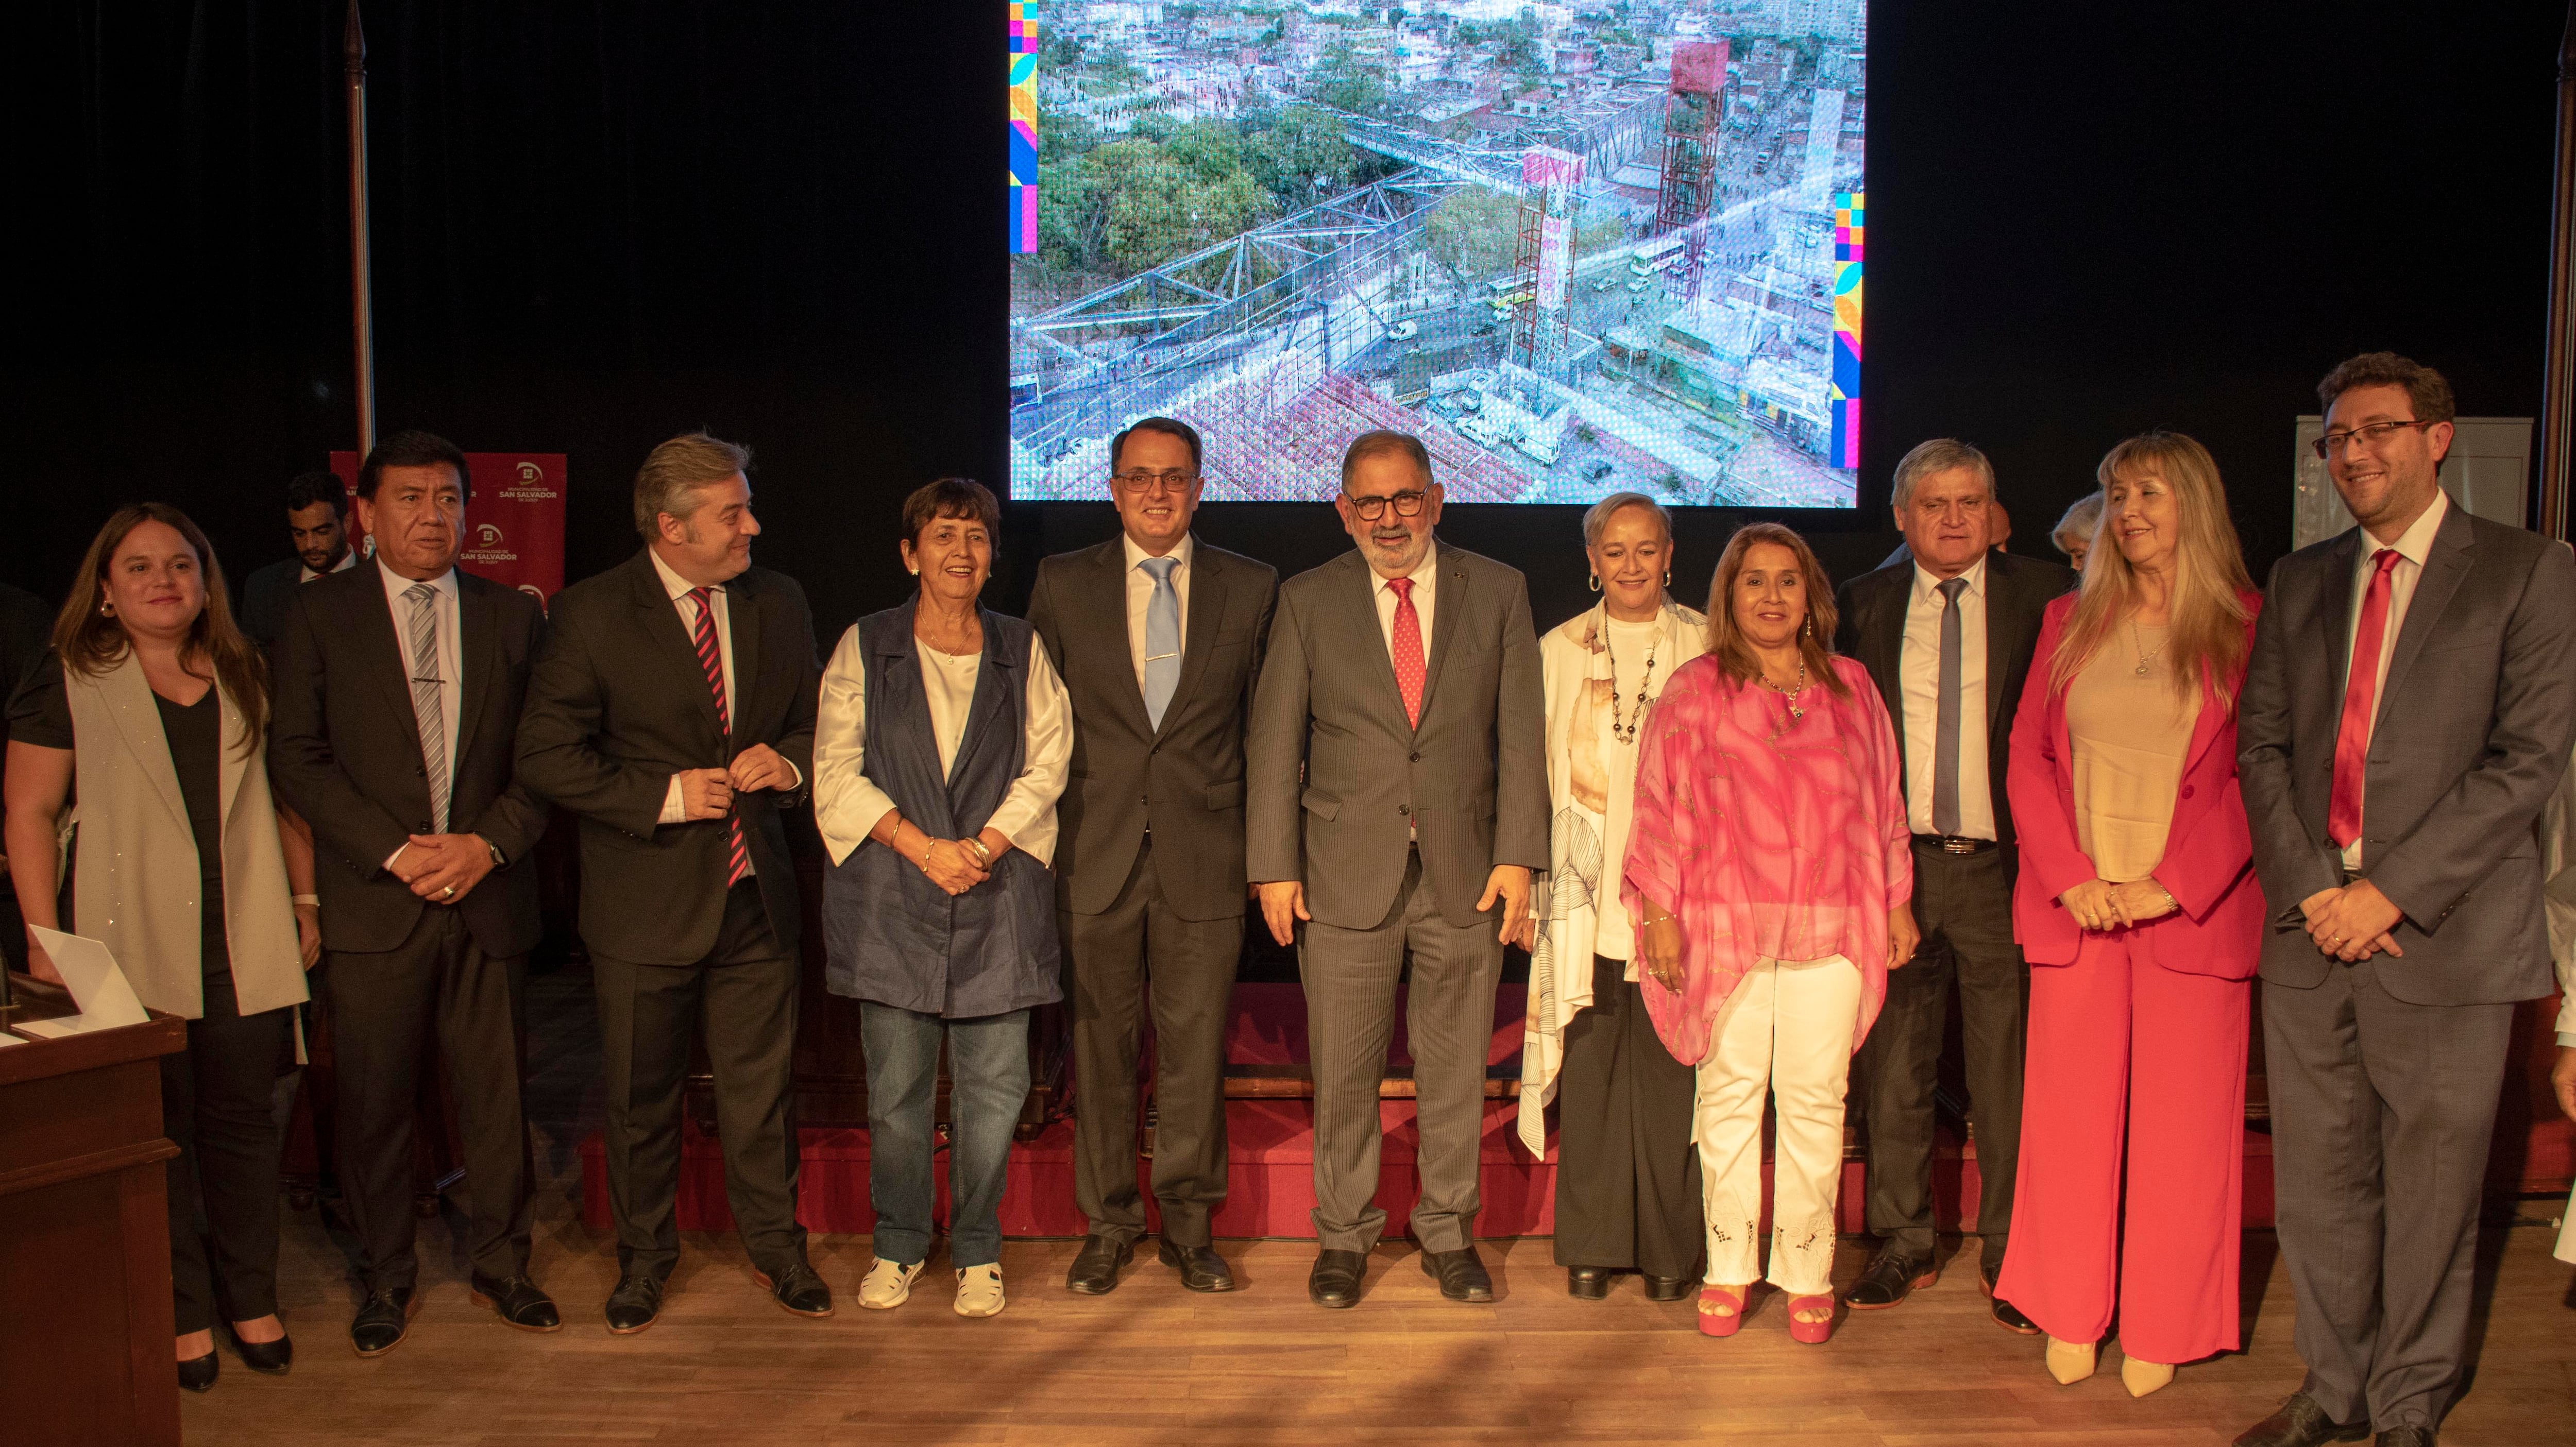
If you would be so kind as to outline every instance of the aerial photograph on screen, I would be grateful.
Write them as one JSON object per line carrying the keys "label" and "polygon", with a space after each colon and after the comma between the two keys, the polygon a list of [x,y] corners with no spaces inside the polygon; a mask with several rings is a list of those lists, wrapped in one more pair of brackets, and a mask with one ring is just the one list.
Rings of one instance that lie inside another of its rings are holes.
{"label": "aerial photograph on screen", "polygon": [[1203,433],[1208,499],[1301,501],[1330,495],[1348,439],[1373,427],[1419,433],[1452,502],[1584,503],[1632,489],[1681,505],[1851,507],[1860,433],[1866,7],[1862,0],[1419,0],[1399,6],[1308,0],[1023,0],[1012,8],[1012,497],[1022,501],[1106,498],[1111,436],[1141,415],[1176,415]]}

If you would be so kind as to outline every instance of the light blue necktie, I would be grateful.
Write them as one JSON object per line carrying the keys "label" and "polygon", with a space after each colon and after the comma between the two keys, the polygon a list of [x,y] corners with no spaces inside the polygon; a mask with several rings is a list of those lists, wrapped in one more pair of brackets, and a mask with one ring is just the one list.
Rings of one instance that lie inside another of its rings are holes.
{"label": "light blue necktie", "polygon": [[1144,559],[1139,566],[1153,578],[1154,590],[1147,606],[1142,693],[1150,723],[1158,730],[1178,682],[1181,660],[1180,612],[1172,575],[1178,561],[1170,557]]}

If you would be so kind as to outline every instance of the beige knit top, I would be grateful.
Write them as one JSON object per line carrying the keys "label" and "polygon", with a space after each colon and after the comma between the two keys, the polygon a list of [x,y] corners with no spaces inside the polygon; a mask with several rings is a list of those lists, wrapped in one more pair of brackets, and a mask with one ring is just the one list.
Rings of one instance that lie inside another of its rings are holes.
{"label": "beige knit top", "polygon": [[2168,629],[2123,623],[2070,682],[2066,702],[2078,842],[2104,881],[2119,883],[2147,879],[2162,859],[2186,756],[2202,701],[2196,689],[2186,698],[2177,694],[2167,653]]}

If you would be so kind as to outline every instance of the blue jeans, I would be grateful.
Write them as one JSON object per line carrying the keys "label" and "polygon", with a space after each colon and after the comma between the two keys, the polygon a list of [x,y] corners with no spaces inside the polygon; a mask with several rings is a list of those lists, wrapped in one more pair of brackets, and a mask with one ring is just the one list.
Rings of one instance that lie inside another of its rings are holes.
{"label": "blue jeans", "polygon": [[1001,1236],[998,1217],[1012,1135],[1030,1087],[1027,1041],[1029,1010],[956,1021],[863,1000],[862,1036],[867,1068],[871,1141],[870,1189],[876,1218],[872,1249],[881,1260],[908,1265],[925,1261],[933,1234],[933,1135],[938,1067],[943,1031],[949,1046],[953,1135],[950,1156],[952,1266],[959,1269],[997,1263]]}

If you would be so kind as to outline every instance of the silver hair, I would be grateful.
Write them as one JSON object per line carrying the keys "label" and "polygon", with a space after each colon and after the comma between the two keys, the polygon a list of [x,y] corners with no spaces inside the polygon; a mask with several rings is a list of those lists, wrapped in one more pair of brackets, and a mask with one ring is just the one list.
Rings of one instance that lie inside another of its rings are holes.
{"label": "silver hair", "polygon": [[703,500],[698,490],[748,471],[750,449],[718,439],[702,431],[668,439],[654,448],[640,468],[635,481],[633,509],[636,529],[648,542],[660,536],[658,517],[666,513],[686,523]]}
{"label": "silver hair", "polygon": [[1671,519],[1664,507],[1654,498],[1640,492],[1624,491],[1605,496],[1587,510],[1581,523],[1586,548],[1598,546],[1600,538],[1614,516],[1622,509],[1631,506],[1642,506],[1651,512],[1669,544],[1672,537]]}
{"label": "silver hair", "polygon": [[1924,477],[1966,466],[1985,481],[1989,500],[1998,497],[1994,470],[1987,456],[1971,444],[1953,439],[1937,438],[1916,445],[1900,460],[1895,469],[1892,502],[1899,512],[1909,507],[1914,485]]}
{"label": "silver hair", "polygon": [[2097,530],[2105,508],[2105,494],[2098,489],[2078,499],[2068,508],[2051,533],[2051,539],[2064,550],[2062,540],[2071,535],[2089,540]]}

